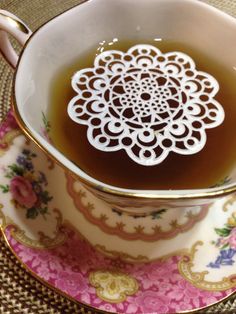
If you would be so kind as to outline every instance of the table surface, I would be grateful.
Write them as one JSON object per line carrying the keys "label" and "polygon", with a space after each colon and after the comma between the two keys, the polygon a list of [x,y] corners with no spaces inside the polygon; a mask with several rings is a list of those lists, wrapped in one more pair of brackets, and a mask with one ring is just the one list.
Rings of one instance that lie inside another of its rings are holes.
{"label": "table surface", "polygon": [[[80,313],[90,313],[92,312],[69,300],[43,285],[29,274],[11,252],[5,243],[3,237],[0,235],[0,314],[15,313],[29,314]],[[20,17],[33,31],[50,18],[81,2],[81,0],[0,0],[0,8],[10,11]],[[0,121],[3,119],[9,108],[13,74],[13,70],[0,58]],[[228,300],[198,313],[236,313],[236,295]],[[236,17],[236,0],[203,0],[206,2]]]}

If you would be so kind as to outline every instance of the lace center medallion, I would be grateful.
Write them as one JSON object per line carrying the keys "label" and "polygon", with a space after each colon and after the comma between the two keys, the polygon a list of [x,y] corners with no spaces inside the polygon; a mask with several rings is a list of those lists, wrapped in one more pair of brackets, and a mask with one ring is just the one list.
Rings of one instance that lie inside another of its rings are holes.
{"label": "lace center medallion", "polygon": [[77,94],[68,104],[68,113],[71,119],[77,123],[87,125],[87,137],[91,145],[100,150],[106,152],[125,150],[129,157],[138,164],[148,166],[160,164],[168,155],[171,151],[178,154],[187,155],[194,154],[202,150],[206,143],[206,129],[217,127],[223,122],[225,114],[223,108],[214,98],[219,90],[219,85],[214,77],[205,72],[198,71],[192,58],[181,52],[162,53],[159,49],[151,45],[136,45],[126,52],[111,50],[103,52],[94,59],[94,67],[80,70],[72,77],[72,86]]}

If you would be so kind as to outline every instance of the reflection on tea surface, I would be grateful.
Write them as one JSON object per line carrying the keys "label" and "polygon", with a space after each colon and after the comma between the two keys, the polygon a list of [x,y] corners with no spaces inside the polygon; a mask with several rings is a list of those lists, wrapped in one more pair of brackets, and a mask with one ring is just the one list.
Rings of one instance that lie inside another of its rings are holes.
{"label": "reflection on tea surface", "polygon": [[[228,175],[235,163],[236,157],[236,134],[235,130],[236,120],[236,108],[234,104],[236,99],[236,92],[234,85],[236,78],[234,69],[228,69],[211,59],[205,54],[180,43],[165,41],[141,41],[142,44],[148,44],[156,47],[164,53],[176,51],[185,53],[193,59],[196,65],[196,70],[207,72],[219,82],[219,92],[213,97],[223,107],[225,114],[225,120],[215,128],[206,130],[207,138],[205,146],[197,153],[190,155],[182,155],[172,152],[160,163],[156,165],[146,166],[136,162],[123,150],[108,152],[101,151],[90,144],[87,138],[87,126],[72,121],[67,112],[67,107],[72,98],[79,95],[72,89],[71,82],[72,77],[79,69],[93,68],[95,56],[107,50],[118,50],[126,52],[131,47],[141,43],[133,41],[126,42],[115,39],[110,43],[102,42],[85,55],[81,56],[72,63],[59,70],[52,83],[50,109],[48,113],[48,117],[51,124],[51,137],[56,147],[84,171],[93,177],[108,184],[125,188],[136,189],[183,189],[206,188],[214,185]],[[154,88],[155,93],[158,93],[158,99],[160,99],[161,92]]]}

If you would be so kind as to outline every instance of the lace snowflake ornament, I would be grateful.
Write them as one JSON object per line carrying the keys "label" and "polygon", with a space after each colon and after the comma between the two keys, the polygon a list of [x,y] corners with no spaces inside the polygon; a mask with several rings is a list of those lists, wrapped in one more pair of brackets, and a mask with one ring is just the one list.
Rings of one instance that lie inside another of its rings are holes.
{"label": "lace snowflake ornament", "polygon": [[80,124],[87,125],[87,138],[91,145],[100,150],[106,152],[125,150],[129,157],[137,163],[142,165],[149,166],[160,164],[172,152],[184,155],[196,154],[206,145],[206,130],[220,125],[224,119],[224,111],[222,107],[214,98],[219,89],[219,85],[215,78],[204,72],[197,70],[194,61],[186,54],[179,52],[162,53],[159,49],[151,45],[137,45],[125,52],[114,50],[106,51],[98,55],[95,59],[93,68],[86,68],[79,71],[72,77],[72,86],[77,94],[68,104],[68,113],[71,119]]}

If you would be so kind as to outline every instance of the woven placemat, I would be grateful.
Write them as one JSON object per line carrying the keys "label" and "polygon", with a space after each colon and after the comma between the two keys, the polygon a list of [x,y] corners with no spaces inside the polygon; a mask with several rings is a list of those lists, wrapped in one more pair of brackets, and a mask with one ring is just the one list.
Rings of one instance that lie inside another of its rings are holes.
{"label": "woven placemat", "polygon": [[[27,314],[42,314],[86,313],[96,313],[65,298],[43,285],[29,274],[14,256],[9,249],[0,235],[0,314],[14,313]],[[0,0],[0,8],[5,9],[15,14],[25,21],[28,26],[34,31],[42,24],[54,16],[81,2],[81,0]],[[0,57],[0,122],[3,118],[10,107],[10,101],[13,75],[13,71]],[[236,313],[236,296],[221,303],[198,313]],[[236,17],[236,0],[206,0],[206,2]]]}

